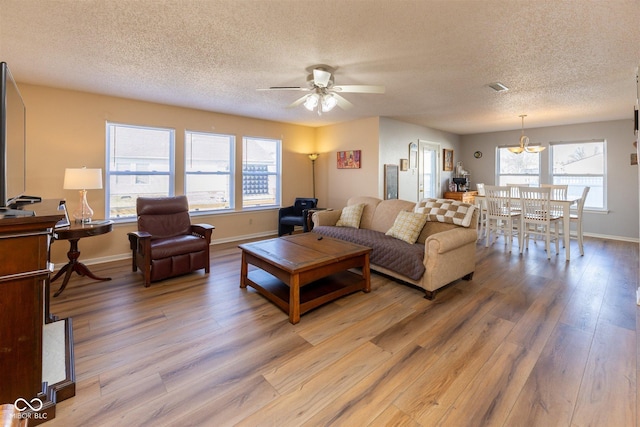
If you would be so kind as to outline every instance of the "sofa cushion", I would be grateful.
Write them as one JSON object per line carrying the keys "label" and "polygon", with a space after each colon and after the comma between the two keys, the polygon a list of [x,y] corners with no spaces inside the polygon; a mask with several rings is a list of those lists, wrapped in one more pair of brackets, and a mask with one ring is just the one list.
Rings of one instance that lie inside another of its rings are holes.
{"label": "sofa cushion", "polygon": [[346,227],[359,228],[361,218],[363,210],[365,205],[363,204],[354,205],[348,206],[342,209],[341,215],[339,219],[336,224],[337,227]]}
{"label": "sofa cushion", "polygon": [[416,204],[415,212],[425,214],[428,221],[436,221],[445,223],[449,223],[465,227],[470,227],[475,207],[474,205],[453,200],[447,199],[434,199],[428,198],[422,200]]}
{"label": "sofa cushion", "polygon": [[416,241],[427,220],[426,215],[419,213],[404,211],[400,211],[397,216],[393,225],[386,233],[386,235],[402,240],[410,244],[414,244]]}
{"label": "sofa cushion", "polygon": [[404,241],[384,234],[385,233],[367,229],[360,229],[331,226],[315,226],[312,232],[331,237],[340,239],[372,248],[370,256],[370,263],[396,272],[417,281],[423,276],[425,271],[424,260],[424,245],[418,244],[410,244]]}

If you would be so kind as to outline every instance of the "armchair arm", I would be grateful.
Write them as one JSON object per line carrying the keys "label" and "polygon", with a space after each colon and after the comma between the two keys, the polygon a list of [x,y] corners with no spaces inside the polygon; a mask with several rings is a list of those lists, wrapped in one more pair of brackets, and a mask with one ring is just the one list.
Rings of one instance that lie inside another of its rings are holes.
{"label": "armchair arm", "polygon": [[283,207],[278,210],[278,217],[279,221],[283,216],[290,216],[295,214],[295,211],[294,206],[289,206],[287,207]]}
{"label": "armchair arm", "polygon": [[200,224],[191,224],[191,233],[205,239],[209,245],[211,240],[211,236],[215,226],[205,223]]}
{"label": "armchair arm", "polygon": [[336,210],[325,210],[313,212],[312,219],[314,226],[320,226],[325,225],[334,226],[340,218],[342,209]]}
{"label": "armchair arm", "polygon": [[132,251],[132,268],[134,273],[140,265],[142,270],[145,265],[149,265],[151,258],[151,234],[144,231],[136,231],[127,233],[130,243],[130,248]]}
{"label": "armchair arm", "polygon": [[472,242],[474,246],[477,239],[477,230],[473,228],[458,227],[456,228],[436,233],[428,237],[425,243],[425,261],[429,254],[442,254],[461,247]]}

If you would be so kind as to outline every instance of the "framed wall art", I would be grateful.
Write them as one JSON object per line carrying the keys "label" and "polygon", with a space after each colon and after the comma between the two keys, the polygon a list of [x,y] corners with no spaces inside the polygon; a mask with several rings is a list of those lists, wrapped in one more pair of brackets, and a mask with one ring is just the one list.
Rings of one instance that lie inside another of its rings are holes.
{"label": "framed wall art", "polygon": [[361,150],[352,150],[348,151],[341,151],[337,152],[337,169],[354,169],[361,168]]}
{"label": "framed wall art", "polygon": [[409,168],[409,160],[407,159],[400,159],[400,170],[403,171],[407,171]]}
{"label": "framed wall art", "polygon": [[453,157],[454,151],[452,150],[447,149],[443,149],[443,171],[453,171]]}

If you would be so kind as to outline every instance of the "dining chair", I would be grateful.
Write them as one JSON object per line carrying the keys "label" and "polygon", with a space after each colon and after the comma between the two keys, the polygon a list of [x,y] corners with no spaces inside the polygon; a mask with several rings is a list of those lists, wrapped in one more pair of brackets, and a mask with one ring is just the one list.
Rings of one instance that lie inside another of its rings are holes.
{"label": "dining chair", "polygon": [[[551,197],[550,195],[551,200],[562,200],[566,199],[568,190],[568,185],[548,184],[541,184],[540,187],[543,188],[551,188]],[[561,216],[563,211],[562,205],[555,205],[551,202],[551,209],[557,214]]]}
{"label": "dining chair", "polygon": [[583,229],[582,225],[583,221],[583,213],[586,200],[587,196],[591,187],[585,186],[583,189],[582,195],[580,199],[577,204],[577,209],[570,214],[570,221],[572,224],[576,224],[576,235],[570,234],[570,238],[573,238],[577,240],[581,256],[584,256],[583,241]]}
{"label": "dining chair", "polygon": [[547,258],[550,259],[551,228],[553,224],[554,231],[553,231],[557,255],[559,252],[559,224],[561,220],[561,216],[553,212],[551,205],[551,189],[547,187],[520,187],[519,191],[522,210],[522,237],[520,241],[520,253],[523,253],[525,247],[528,249],[529,236],[544,236],[545,240],[545,248],[547,252]]}
{"label": "dining chair", "polygon": [[527,187],[530,185],[528,184],[520,184],[512,183],[510,184],[506,184],[510,189],[512,201],[511,207],[516,210],[521,210],[520,202],[520,198],[519,187]]}
{"label": "dining chair", "polygon": [[[480,240],[484,237],[484,233],[486,230],[486,214],[487,216],[486,200],[481,200],[476,203],[477,208],[479,209],[478,222],[478,240]],[[485,187],[484,183],[477,183],[476,188],[479,196],[484,196],[486,195],[485,191]]]}
{"label": "dining chair", "polygon": [[499,234],[503,234],[510,253],[512,249],[513,239],[516,235],[520,241],[520,212],[513,209],[511,205],[512,200],[510,187],[504,186],[484,186],[487,212],[486,216],[485,235],[485,247],[488,247],[491,240],[491,232],[495,233],[496,241]]}

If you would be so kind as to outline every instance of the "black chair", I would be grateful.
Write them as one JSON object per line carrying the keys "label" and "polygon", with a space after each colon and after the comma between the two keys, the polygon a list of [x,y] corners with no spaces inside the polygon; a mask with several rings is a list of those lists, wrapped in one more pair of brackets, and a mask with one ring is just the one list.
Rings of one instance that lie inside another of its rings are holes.
{"label": "black chair", "polygon": [[302,226],[304,232],[309,231],[307,220],[308,210],[311,209],[316,208],[318,200],[317,198],[296,198],[293,206],[285,207],[279,209],[278,218],[278,236],[281,236],[285,234],[291,234],[294,230],[295,225]]}

